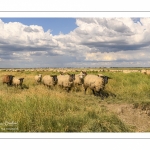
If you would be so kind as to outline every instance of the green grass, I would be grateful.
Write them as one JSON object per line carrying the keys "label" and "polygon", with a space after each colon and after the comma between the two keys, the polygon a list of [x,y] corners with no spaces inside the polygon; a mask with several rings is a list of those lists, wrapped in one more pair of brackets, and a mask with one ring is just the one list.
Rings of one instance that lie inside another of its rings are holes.
{"label": "green grass", "polygon": [[140,73],[131,73],[127,74],[119,73],[115,73],[117,74],[112,74],[110,75],[113,79],[108,80],[110,81],[108,85],[107,83],[107,88],[106,90],[110,91],[116,94],[116,98],[113,98],[113,101],[116,102],[135,103],[146,102],[150,100],[150,77],[148,75],[144,75]]}
{"label": "green grass", "polygon": [[[131,126],[128,126],[119,119],[115,114],[110,112],[103,106],[103,102],[99,97],[95,97],[88,88],[86,96],[82,88],[77,92],[73,90],[68,93],[61,89],[56,86],[52,89],[47,88],[42,85],[36,85],[34,81],[34,76],[39,73],[43,74],[54,74],[55,72],[16,72],[10,73],[16,76],[24,77],[24,89],[17,88],[13,87],[8,87],[5,85],[0,84],[0,132],[134,132]],[[106,90],[108,93],[112,93],[116,95],[116,97],[110,96],[104,100],[105,102],[110,103],[133,103],[135,108],[141,107],[142,109],[150,108],[150,77],[139,73],[133,73],[125,74],[120,72],[116,73],[106,72],[102,74],[107,75],[112,78],[106,86]],[[3,74],[7,74],[7,72],[0,71],[1,78]],[[92,73],[96,75],[96,72]],[[15,130],[11,130],[14,128]]]}
{"label": "green grass", "polygon": [[86,106],[88,102],[82,101],[84,99],[78,99],[68,95],[61,97],[54,97],[55,93],[51,93],[51,96],[45,93],[44,97],[40,96],[25,96],[22,99],[18,98],[13,98],[8,100],[4,100],[0,98],[1,111],[0,116],[1,114],[1,122],[14,122],[18,123],[18,131],[21,132],[111,132],[124,131],[122,132],[130,131],[117,117],[113,115],[108,113],[104,108],[97,107],[95,102],[92,102],[93,100]]}

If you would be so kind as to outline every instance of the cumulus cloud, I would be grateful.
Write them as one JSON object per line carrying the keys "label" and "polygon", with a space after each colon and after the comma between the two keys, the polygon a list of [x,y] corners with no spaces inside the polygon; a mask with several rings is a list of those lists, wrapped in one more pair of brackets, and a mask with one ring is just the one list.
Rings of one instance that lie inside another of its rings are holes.
{"label": "cumulus cloud", "polygon": [[50,29],[45,33],[43,27],[36,25],[28,26],[18,22],[13,22],[5,23],[0,19],[0,55],[1,67],[9,61],[14,62],[14,68],[18,61],[20,62],[20,67],[25,64],[30,67],[32,66],[27,61],[33,62],[34,66],[35,67],[40,65],[44,67],[50,66],[51,67],[71,66],[76,67],[90,66],[94,67],[107,66],[115,66],[119,65],[128,66],[134,66],[149,65],[150,53],[149,51],[150,47],[150,18],[77,18],[76,21],[77,28],[71,31],[67,34],[60,33],[59,35],[52,35]]}
{"label": "cumulus cloud", "polygon": [[89,52],[86,56],[86,60],[91,61],[107,61],[105,62],[114,61],[144,61],[146,57],[147,61],[148,60],[150,59],[150,51],[146,52],[148,51],[144,51],[138,50],[137,52],[136,50],[136,54],[134,51],[122,51],[118,52],[102,53],[98,52],[96,56],[95,53],[90,53],[89,55]]}
{"label": "cumulus cloud", "polygon": [[23,30],[26,32],[39,32],[39,30],[37,29],[33,29],[30,27],[25,27]]}
{"label": "cumulus cloud", "polygon": [[[76,56],[79,60],[84,59],[82,60],[86,62],[87,60],[94,61],[115,61],[113,62],[122,61],[132,61],[134,60],[139,61],[148,60],[149,58],[149,48],[150,44],[149,40],[150,26],[150,18],[143,18],[139,19],[131,18],[79,18],[75,20],[78,27],[67,35],[59,35],[55,37],[60,43],[61,47],[64,51],[69,52],[76,55]],[[146,54],[141,56],[141,52],[142,53]]]}
{"label": "cumulus cloud", "polygon": [[108,52],[114,51],[131,50],[142,48],[150,44],[148,42],[146,39],[147,39],[146,35],[147,36],[144,32],[147,32],[143,29],[145,28],[144,26],[137,22],[136,24],[131,18],[101,18],[89,20],[86,18],[87,19],[77,19],[77,24],[79,27],[76,31],[76,32],[82,34],[83,36],[86,32],[86,36],[85,37],[81,39],[81,44],[85,45],[91,48],[95,48],[98,50],[96,51],[102,52],[106,50],[107,49],[109,49]]}
{"label": "cumulus cloud", "polygon": [[57,41],[53,38],[51,32],[50,34],[50,30],[46,32],[44,32],[43,28],[40,26],[35,25],[29,26],[27,26],[17,22],[11,23],[13,22],[7,23],[5,23],[0,20],[0,32],[1,30],[0,39],[0,53],[1,53],[0,57],[7,60],[9,57],[9,59],[13,59],[14,58],[14,54],[16,54],[19,56],[18,59],[26,59],[26,58],[22,53],[24,50],[24,53],[34,52],[34,54],[42,54],[42,53],[36,51],[43,51],[47,53],[55,54],[57,52],[53,52],[53,50],[56,46],[57,48]]}

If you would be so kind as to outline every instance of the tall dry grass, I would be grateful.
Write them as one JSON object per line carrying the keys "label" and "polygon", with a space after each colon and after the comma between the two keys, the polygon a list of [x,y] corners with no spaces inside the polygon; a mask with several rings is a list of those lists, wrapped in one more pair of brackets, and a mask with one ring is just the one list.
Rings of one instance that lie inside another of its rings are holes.
{"label": "tall dry grass", "polygon": [[[125,124],[114,114],[108,111],[105,106],[102,106],[103,102],[99,97],[95,97],[89,89],[88,90],[86,96],[82,88],[77,91],[73,89],[68,93],[56,86],[56,87],[50,89],[41,84],[37,85],[34,81],[34,76],[39,73],[43,74],[55,74],[55,72],[12,72],[12,74],[17,77],[25,77],[24,82],[23,89],[12,87],[8,87],[0,82],[0,131],[3,132],[131,132],[133,131],[132,127]],[[107,72],[103,74],[113,77],[106,86],[106,91],[111,94],[116,94],[116,97],[110,96],[104,100],[105,102],[110,103],[131,103],[136,104],[137,107],[143,105],[149,106],[150,90],[150,78],[149,76],[138,73],[122,74],[124,73],[112,73]],[[10,74],[10,72],[2,72],[1,70],[0,75],[1,79],[4,74]],[[96,72],[87,72],[91,74],[96,74]]]}

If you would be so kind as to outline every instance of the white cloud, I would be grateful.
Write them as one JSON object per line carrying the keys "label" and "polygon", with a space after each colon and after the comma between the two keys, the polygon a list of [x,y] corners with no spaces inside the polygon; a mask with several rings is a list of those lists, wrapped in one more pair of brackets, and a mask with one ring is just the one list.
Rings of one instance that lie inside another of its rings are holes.
{"label": "white cloud", "polygon": [[45,46],[43,45],[55,46],[57,45],[57,41],[55,41],[50,33],[50,31],[44,32],[43,28],[41,26],[33,25],[29,26],[21,24],[22,23],[15,22],[3,23],[1,19],[0,22],[0,31],[1,29],[0,39],[4,41],[9,43],[10,44],[16,44],[24,46],[31,46],[32,43],[32,46],[38,46],[40,45]]}
{"label": "white cloud", "polygon": [[[131,60],[135,59],[136,60],[140,60],[143,58],[139,57],[139,54],[140,49],[142,54],[143,49],[145,54],[148,52],[149,44],[148,42],[150,38],[146,37],[149,35],[150,31],[149,26],[148,29],[146,24],[144,27],[144,21],[149,23],[149,19],[145,18],[145,20],[143,17],[141,22],[134,22],[133,19],[129,18],[78,18],[76,22],[78,26],[74,31],[70,32],[70,34],[66,35],[60,35],[56,36],[56,39],[60,42],[62,46],[62,50],[68,52],[72,50],[76,51],[76,53],[73,51],[73,52],[76,56],[77,57],[83,55],[81,56],[85,58],[85,60],[100,61],[104,61]],[[145,28],[147,29],[147,33],[144,32],[146,32]],[[130,54],[134,54],[134,57]],[[145,57],[146,59],[146,54]]]}
{"label": "white cloud", "polygon": [[105,62],[110,61],[146,61],[150,60],[150,51],[136,50],[138,51],[123,51],[115,52],[105,53],[107,52],[103,53],[99,52],[95,53],[87,53],[86,58],[86,60],[91,61],[107,61]]}
{"label": "white cloud", "polygon": [[[81,66],[81,64],[84,66],[90,65],[91,66],[98,66],[101,61],[101,65],[105,65],[107,66],[112,65],[117,66],[118,61],[120,65],[140,65],[139,63],[142,61],[141,65],[149,65],[150,53],[149,51],[150,47],[150,18],[142,18],[138,21],[135,22],[132,18],[77,18],[76,23],[78,27],[72,31],[68,34],[61,34],[53,36],[50,29],[46,33],[41,26],[35,25],[28,26],[20,23],[16,22],[5,23],[0,20],[0,60],[4,66],[6,60],[16,61],[16,59],[23,62],[19,65],[28,64],[27,61],[28,60],[41,65],[45,64],[54,66],[61,65],[65,66],[66,65]],[[41,60],[39,64],[39,59]],[[29,67],[32,65],[30,63]],[[61,59],[61,61],[58,60]]]}

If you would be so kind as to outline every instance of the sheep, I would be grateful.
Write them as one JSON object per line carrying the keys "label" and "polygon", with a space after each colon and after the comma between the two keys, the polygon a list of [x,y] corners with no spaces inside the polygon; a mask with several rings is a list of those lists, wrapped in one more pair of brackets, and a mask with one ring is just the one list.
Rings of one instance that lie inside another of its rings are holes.
{"label": "sheep", "polygon": [[99,74],[96,76],[103,78],[104,82],[104,86],[105,85],[108,83],[108,79],[112,79],[109,77],[102,75],[104,74]]}
{"label": "sheep", "polygon": [[143,69],[142,68],[141,73],[146,74],[147,70]]}
{"label": "sheep", "polygon": [[73,82],[75,79],[75,74],[67,74],[65,75],[59,75],[57,76],[58,80],[58,84],[57,85],[61,87],[66,89],[68,93],[70,89],[71,91],[72,85],[73,87]]}
{"label": "sheep", "polygon": [[22,89],[22,86],[24,78],[18,78],[14,77],[12,81],[12,85],[14,85],[16,87],[20,86]]}
{"label": "sheep", "polygon": [[45,87],[45,85],[50,88],[51,87],[56,85],[58,80],[57,79],[57,75],[46,75],[42,78],[42,82],[44,85]]}
{"label": "sheep", "polygon": [[36,75],[35,78],[36,83],[41,83],[42,77],[42,75],[40,74],[38,75]]}
{"label": "sheep", "polygon": [[149,75],[150,75],[150,70],[146,70],[146,74]]}
{"label": "sheep", "polygon": [[84,78],[87,74],[87,73],[83,71],[81,72],[80,73],[75,75],[74,85],[76,92],[78,88],[78,87],[84,83]]}
{"label": "sheep", "polygon": [[95,96],[100,96],[102,100],[104,97],[103,93],[102,93],[105,87],[105,86],[108,82],[109,77],[105,76],[99,77],[101,76],[95,75],[86,75],[84,79],[84,83],[83,86],[85,91],[85,95],[86,93],[87,88],[90,88]]}
{"label": "sheep", "polygon": [[4,75],[2,81],[4,86],[4,82],[5,83],[8,85],[6,86],[10,85],[8,86],[12,85],[12,81],[14,76],[12,75]]}
{"label": "sheep", "polygon": [[88,74],[87,73],[82,71],[82,72],[79,73],[81,74],[76,74],[75,76],[74,85],[82,85],[84,80],[83,81],[84,77]]}

